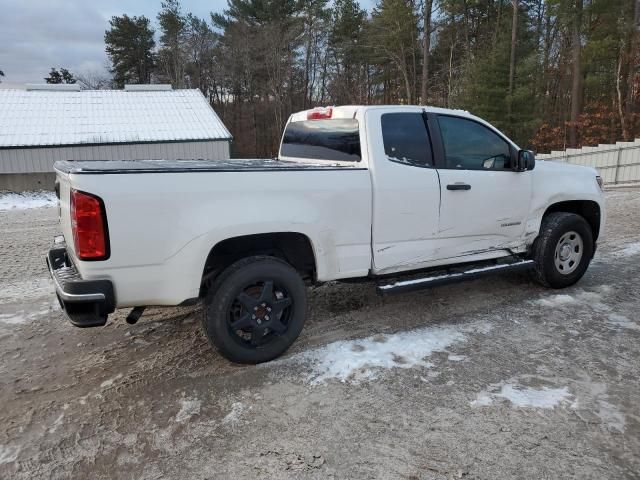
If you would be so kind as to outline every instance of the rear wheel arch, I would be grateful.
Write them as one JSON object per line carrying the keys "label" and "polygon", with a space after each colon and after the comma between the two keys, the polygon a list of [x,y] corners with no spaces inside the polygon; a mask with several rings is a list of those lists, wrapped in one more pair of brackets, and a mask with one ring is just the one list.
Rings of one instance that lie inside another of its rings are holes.
{"label": "rear wheel arch", "polygon": [[221,241],[212,247],[208,254],[203,268],[200,292],[200,297],[205,296],[208,288],[219,274],[232,264],[243,258],[259,255],[278,258],[288,263],[298,272],[305,282],[310,284],[315,283],[317,276],[317,267],[315,251],[312,241],[307,235],[296,232],[273,232],[232,237]]}

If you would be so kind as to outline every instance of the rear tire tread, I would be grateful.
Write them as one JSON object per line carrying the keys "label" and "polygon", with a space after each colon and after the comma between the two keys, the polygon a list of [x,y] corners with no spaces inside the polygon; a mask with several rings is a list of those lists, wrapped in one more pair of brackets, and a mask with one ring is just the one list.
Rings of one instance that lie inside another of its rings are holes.
{"label": "rear tire tread", "polygon": [[[297,271],[288,263],[276,257],[264,255],[255,255],[239,260],[228,267],[210,283],[205,298],[202,319],[203,327],[210,342],[224,357],[233,362],[245,364],[253,364],[265,362],[276,358],[286,351],[297,337],[302,329],[307,313],[306,287]],[[298,304],[298,314],[289,327],[291,331],[287,331],[279,345],[271,345],[266,348],[253,350],[245,349],[228,338],[225,312],[220,311],[221,306],[227,304],[230,295],[233,295],[233,289],[227,285],[235,275],[252,266],[279,269],[282,274],[286,275],[298,291],[298,298],[294,299]]]}

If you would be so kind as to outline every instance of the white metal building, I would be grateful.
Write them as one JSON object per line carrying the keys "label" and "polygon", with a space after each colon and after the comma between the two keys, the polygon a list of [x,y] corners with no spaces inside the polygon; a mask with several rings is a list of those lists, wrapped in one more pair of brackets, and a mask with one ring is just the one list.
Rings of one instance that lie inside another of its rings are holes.
{"label": "white metal building", "polygon": [[597,146],[586,146],[578,149],[570,148],[563,151],[553,151],[549,154],[537,154],[536,159],[556,161],[592,167],[596,169],[602,177],[605,184],[620,184],[640,182],[640,138],[630,142],[619,141],[614,144],[601,144]]}
{"label": "white metal building", "polygon": [[217,160],[230,158],[231,134],[199,90],[173,90],[167,85],[127,85],[124,90],[81,90],[76,85],[28,85],[26,90],[0,90],[0,190],[52,189],[54,180],[53,163],[59,160],[91,160],[192,159]]}

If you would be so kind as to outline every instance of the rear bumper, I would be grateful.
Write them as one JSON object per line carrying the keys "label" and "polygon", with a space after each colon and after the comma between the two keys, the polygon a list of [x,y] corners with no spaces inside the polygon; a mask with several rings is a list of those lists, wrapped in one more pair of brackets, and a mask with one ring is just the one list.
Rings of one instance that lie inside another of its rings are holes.
{"label": "rear bumper", "polygon": [[87,327],[102,326],[106,323],[108,315],[115,310],[115,297],[112,283],[108,280],[86,280],[82,278],[67,254],[66,246],[62,245],[53,248],[49,251],[46,259],[50,274],[54,282],[57,296],[63,310],[73,325],[80,327]]}

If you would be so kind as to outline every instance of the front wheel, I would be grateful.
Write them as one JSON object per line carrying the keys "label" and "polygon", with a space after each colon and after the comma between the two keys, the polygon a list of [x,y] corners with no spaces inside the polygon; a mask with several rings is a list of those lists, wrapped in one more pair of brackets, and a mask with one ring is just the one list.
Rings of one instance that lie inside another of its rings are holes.
{"label": "front wheel", "polygon": [[277,258],[264,256],[255,256],[243,259],[229,266],[213,283],[209,289],[205,301],[203,324],[209,340],[224,357],[236,363],[254,364],[269,361],[283,354],[300,334],[306,318],[307,308],[307,295],[304,283],[297,271],[287,263]]}
{"label": "front wheel", "polygon": [[591,228],[584,218],[576,214],[564,212],[553,212],[543,218],[539,237],[534,242],[532,255],[535,262],[535,276],[538,281],[545,286],[553,288],[563,288],[574,284],[585,274],[593,254],[593,236]]}

